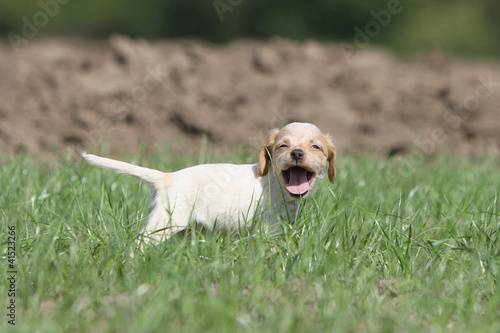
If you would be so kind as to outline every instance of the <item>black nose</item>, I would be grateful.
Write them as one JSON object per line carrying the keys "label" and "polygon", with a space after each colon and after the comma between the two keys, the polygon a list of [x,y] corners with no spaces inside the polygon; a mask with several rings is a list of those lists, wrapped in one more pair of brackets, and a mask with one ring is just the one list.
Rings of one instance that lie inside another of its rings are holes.
{"label": "black nose", "polygon": [[291,158],[297,161],[303,158],[304,154],[304,152],[300,149],[294,149],[291,153]]}

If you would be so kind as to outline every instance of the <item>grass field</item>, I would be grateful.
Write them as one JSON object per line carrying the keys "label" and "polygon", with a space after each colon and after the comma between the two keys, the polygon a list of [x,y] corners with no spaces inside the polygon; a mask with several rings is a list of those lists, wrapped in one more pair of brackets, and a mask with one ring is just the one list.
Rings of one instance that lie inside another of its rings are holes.
{"label": "grass field", "polygon": [[[149,212],[149,187],[135,179],[85,165],[80,161],[38,162],[28,157],[2,158],[0,169],[1,240],[0,283],[1,316],[0,331],[37,332],[412,332],[500,332],[499,260],[500,248],[500,175],[498,159],[456,160],[442,154],[429,161],[419,160],[413,165],[399,157],[389,159],[351,155],[338,157],[336,185],[322,183],[314,199],[308,201],[301,218],[280,237],[268,238],[258,234],[239,239],[192,234],[146,250],[144,254],[137,251],[134,241]],[[202,162],[222,161],[216,156],[176,159],[167,150],[150,157],[112,156],[168,171]],[[16,235],[15,296],[10,298],[9,262],[7,256],[8,228],[14,226]],[[256,156],[235,153],[224,161],[248,163],[256,160]],[[8,324],[10,299],[15,299],[16,327]]]}

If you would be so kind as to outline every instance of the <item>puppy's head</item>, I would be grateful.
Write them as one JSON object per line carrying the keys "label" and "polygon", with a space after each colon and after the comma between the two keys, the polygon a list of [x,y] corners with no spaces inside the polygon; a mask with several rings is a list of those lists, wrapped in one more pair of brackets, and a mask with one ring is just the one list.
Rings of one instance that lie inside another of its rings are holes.
{"label": "puppy's head", "polygon": [[336,147],[329,135],[323,134],[316,126],[306,123],[292,123],[279,130],[275,128],[264,142],[260,151],[258,171],[259,176],[265,176],[269,171],[270,165],[289,196],[294,199],[299,199],[312,193],[319,180],[323,177],[326,170],[328,170],[329,179],[333,184],[335,180],[335,167]]}

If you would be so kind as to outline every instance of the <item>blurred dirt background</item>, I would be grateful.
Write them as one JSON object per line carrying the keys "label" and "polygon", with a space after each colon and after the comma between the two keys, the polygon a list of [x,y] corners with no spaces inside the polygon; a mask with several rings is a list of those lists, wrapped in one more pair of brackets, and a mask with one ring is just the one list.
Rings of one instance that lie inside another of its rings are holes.
{"label": "blurred dirt background", "polygon": [[457,154],[482,155],[488,152],[498,154],[500,147],[500,64],[492,61],[460,61],[440,54],[431,54],[414,60],[400,60],[386,51],[368,48],[348,57],[339,44],[323,44],[313,41],[300,43],[279,39],[263,42],[241,40],[221,47],[198,41],[150,42],[114,35],[106,41],[52,39],[33,41],[16,52],[6,42],[0,46],[0,150],[9,153],[49,154],[62,155],[82,149],[97,152],[104,146],[115,152],[136,152],[141,143],[153,148],[171,144],[180,154],[187,149],[196,154],[204,142],[211,148],[246,147],[256,151],[270,129],[294,121],[310,122],[333,135],[340,151],[361,149],[391,156],[417,146],[428,155],[444,148]]}

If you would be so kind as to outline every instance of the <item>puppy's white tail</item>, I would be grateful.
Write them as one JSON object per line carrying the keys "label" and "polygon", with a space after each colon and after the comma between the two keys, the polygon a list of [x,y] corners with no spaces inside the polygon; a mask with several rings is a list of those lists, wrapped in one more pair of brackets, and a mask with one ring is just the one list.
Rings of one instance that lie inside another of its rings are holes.
{"label": "puppy's white tail", "polygon": [[99,167],[109,169],[121,174],[129,175],[140,178],[140,179],[149,183],[154,186],[158,186],[163,180],[165,176],[163,172],[156,170],[138,166],[123,162],[107,158],[101,157],[83,152],[81,155],[89,164]]}

